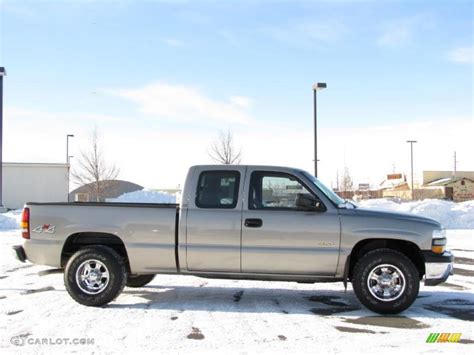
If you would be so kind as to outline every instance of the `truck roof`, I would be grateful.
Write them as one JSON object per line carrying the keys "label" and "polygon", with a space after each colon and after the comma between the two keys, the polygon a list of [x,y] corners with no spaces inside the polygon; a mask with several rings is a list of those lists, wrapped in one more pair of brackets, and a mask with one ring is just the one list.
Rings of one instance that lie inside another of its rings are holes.
{"label": "truck roof", "polygon": [[302,169],[300,169],[292,167],[284,166],[262,165],[248,165],[234,164],[230,165],[220,164],[212,164],[208,165],[195,165],[190,168],[218,169],[228,168],[230,169],[238,167],[242,167],[246,168],[246,167],[258,170],[258,169],[269,170],[276,170],[297,171],[302,171]]}

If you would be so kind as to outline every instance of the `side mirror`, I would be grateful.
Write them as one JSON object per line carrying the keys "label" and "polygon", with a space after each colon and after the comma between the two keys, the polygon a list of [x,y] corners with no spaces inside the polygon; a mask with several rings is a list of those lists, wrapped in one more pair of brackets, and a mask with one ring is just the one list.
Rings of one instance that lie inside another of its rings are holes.
{"label": "side mirror", "polygon": [[298,193],[296,199],[296,207],[303,210],[310,211],[315,211],[322,212],[327,211],[325,207],[319,199],[310,194],[306,194]]}

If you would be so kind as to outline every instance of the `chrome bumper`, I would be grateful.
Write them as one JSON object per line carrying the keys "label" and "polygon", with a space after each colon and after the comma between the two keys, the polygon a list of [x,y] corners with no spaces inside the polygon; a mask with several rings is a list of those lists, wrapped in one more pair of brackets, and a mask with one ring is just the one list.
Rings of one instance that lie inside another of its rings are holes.
{"label": "chrome bumper", "polygon": [[438,256],[429,255],[425,254],[425,285],[430,286],[434,286],[446,281],[450,275],[453,275],[453,255],[448,251]]}

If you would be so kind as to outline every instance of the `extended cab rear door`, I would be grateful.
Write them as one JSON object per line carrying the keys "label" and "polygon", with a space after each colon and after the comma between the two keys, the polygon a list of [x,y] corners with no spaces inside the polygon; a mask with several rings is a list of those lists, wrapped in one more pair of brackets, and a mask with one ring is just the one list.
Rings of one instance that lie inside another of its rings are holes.
{"label": "extended cab rear door", "polygon": [[194,171],[187,213],[186,252],[187,270],[192,271],[206,271],[241,272],[241,229],[242,207],[242,194],[246,172],[246,167],[240,166],[219,166],[205,167],[197,166]]}
{"label": "extended cab rear door", "polygon": [[[314,191],[309,182],[292,169],[275,171],[270,169],[249,167],[247,171],[247,181],[243,208],[242,229],[242,273],[267,273],[300,275],[335,276],[339,254],[340,240],[340,222],[337,210],[319,191]],[[319,198],[326,207],[320,211],[306,211],[296,208],[295,200],[298,193],[311,194]]]}

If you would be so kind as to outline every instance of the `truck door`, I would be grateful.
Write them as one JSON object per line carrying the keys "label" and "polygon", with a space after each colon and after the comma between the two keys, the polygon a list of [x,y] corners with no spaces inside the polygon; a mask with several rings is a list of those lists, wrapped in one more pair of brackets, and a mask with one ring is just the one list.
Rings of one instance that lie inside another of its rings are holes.
{"label": "truck door", "polygon": [[[322,211],[305,211],[296,208],[296,197],[298,193],[317,195],[301,178],[290,172],[254,171],[247,171],[249,181],[248,188],[245,193],[246,198],[243,209],[242,225],[242,273],[251,273],[299,274],[325,276],[334,276],[336,271],[339,253],[340,241],[340,223],[337,209],[327,201]],[[321,201],[325,200],[317,196]]]}
{"label": "truck door", "polygon": [[193,177],[195,196],[194,192],[189,200],[187,215],[186,252],[187,270],[192,271],[208,271],[241,272],[241,233],[242,201],[241,196],[245,178],[246,168],[237,166],[231,168],[223,166],[224,167],[214,167],[210,170],[203,167],[197,167]]}

